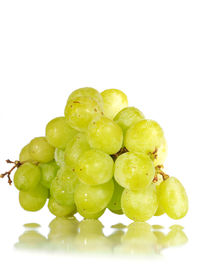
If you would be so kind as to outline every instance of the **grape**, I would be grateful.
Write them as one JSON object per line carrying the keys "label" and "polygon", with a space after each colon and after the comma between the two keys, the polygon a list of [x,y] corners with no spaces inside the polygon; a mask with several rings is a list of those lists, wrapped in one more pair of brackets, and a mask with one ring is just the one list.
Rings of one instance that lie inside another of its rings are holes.
{"label": "grape", "polygon": [[91,149],[86,151],[80,156],[76,167],[75,170],[81,182],[85,183],[89,185],[96,185],[105,183],[112,179],[113,175],[113,171],[114,163],[112,158],[107,154],[102,151],[94,149]]}
{"label": "grape", "polygon": [[27,145],[23,147],[20,153],[19,158],[20,162],[33,161],[33,159],[30,154],[30,146],[28,143]]}
{"label": "grape", "polygon": [[36,166],[31,163],[27,162],[20,166],[16,171],[14,177],[14,181],[15,187],[19,190],[24,191],[28,191],[32,189],[37,186],[40,181],[41,177],[41,173],[39,167]]}
{"label": "grape", "polygon": [[120,149],[122,145],[123,139],[123,133],[121,129],[116,123],[109,119],[105,117],[101,117],[101,118],[95,120],[91,122],[88,128],[88,134],[87,132],[88,141],[89,145],[93,148],[101,150],[108,154],[113,154],[117,153]]}
{"label": "grape", "polygon": [[75,190],[74,197],[75,203],[77,207],[78,211],[80,211],[80,213],[90,213],[92,214],[97,213],[101,211],[106,208],[106,207],[110,201],[111,200],[114,189],[114,185],[112,180],[110,180],[110,181],[104,184],[94,186],[90,186],[86,184],[80,183],[77,186]]}
{"label": "grape", "polygon": [[156,157],[153,159],[154,163],[155,166],[159,165],[163,165],[166,159],[167,155],[167,143],[165,139],[166,138],[163,138],[163,142],[158,149],[158,151],[156,153]]}
{"label": "grape", "polygon": [[156,189],[158,202],[158,207],[155,214],[153,215],[155,216],[159,216],[164,214],[165,212],[164,208],[163,207],[160,200],[160,185],[156,185]]}
{"label": "grape", "polygon": [[80,96],[73,99],[69,101],[68,102],[65,108],[65,116],[67,120],[67,121],[71,127],[79,131],[83,132],[87,131],[88,126],[91,121],[96,117],[102,116],[102,109],[97,102],[93,99],[89,97],[84,96]]}
{"label": "grape", "polygon": [[72,215],[76,212],[76,208],[74,204],[69,205],[65,206],[62,206],[57,203],[51,196],[48,203],[48,205],[49,211],[54,215],[60,217]]}
{"label": "grape", "polygon": [[121,91],[117,89],[106,89],[108,90],[104,90],[101,94],[103,98],[103,104],[104,112],[105,116],[111,119],[113,119],[118,112],[124,108],[128,106],[128,100],[126,95]]}
{"label": "grape", "polygon": [[164,136],[163,130],[162,129],[157,122],[150,120],[142,120],[140,121],[129,128],[126,133],[124,143],[126,148],[130,151],[134,151],[146,153],[146,154],[155,153],[165,141]]}
{"label": "grape", "polygon": [[47,141],[45,137],[36,137],[38,138],[34,138],[30,143],[30,154],[33,159],[34,160],[36,161],[45,163],[53,160],[54,156],[54,150],[55,150]]}
{"label": "grape", "polygon": [[64,156],[65,153],[64,150],[57,148],[55,149],[54,158],[56,163],[59,167],[63,167],[65,163]]}
{"label": "grape", "polygon": [[52,161],[48,163],[40,163],[39,165],[41,172],[41,184],[46,187],[49,188],[50,188],[50,186],[52,181],[56,176],[58,169],[59,169],[56,163],[54,162],[56,161]]}
{"label": "grape", "polygon": [[80,133],[74,136],[74,137],[66,146],[64,157],[65,157],[65,163],[72,168],[75,169],[78,160],[81,154],[90,149],[90,147],[87,141],[87,139],[84,133]]}
{"label": "grape", "polygon": [[118,214],[122,214],[123,213],[121,209],[121,197],[123,190],[123,189],[114,179],[114,192],[112,198],[107,207],[108,207],[109,210],[113,212]]}
{"label": "grape", "polygon": [[57,148],[59,148],[64,149],[66,145],[69,141],[77,132],[77,131],[69,126],[65,118],[66,117],[59,117],[55,118],[48,123],[46,127],[46,137],[49,144]]}
{"label": "grape", "polygon": [[160,202],[168,216],[172,218],[173,219],[180,219],[184,217],[187,213],[188,209],[188,200],[187,195],[184,188],[178,179],[174,177],[171,177],[161,183],[160,186]]}
{"label": "grape", "polygon": [[155,187],[152,183],[148,188],[138,191],[132,191],[125,189],[122,194],[121,205],[122,205],[122,209],[126,216],[131,219],[135,221],[140,221],[142,222],[150,219],[155,213],[157,209],[158,205],[157,196]]}
{"label": "grape", "polygon": [[69,167],[65,166],[63,168],[58,171],[57,176],[52,182],[51,184],[50,191],[51,196],[54,198],[57,203],[64,206],[68,205],[72,205],[74,202],[74,192],[77,182],[77,178],[75,174]]}
{"label": "grape", "polygon": [[127,129],[131,126],[144,119],[144,116],[142,112],[136,108],[134,107],[127,107],[123,109],[115,116],[114,120],[122,129],[125,135]]}
{"label": "grape", "polygon": [[152,181],[154,177],[155,173],[155,169],[152,161],[149,156],[145,155],[146,154],[138,153],[128,152],[119,156],[116,161],[115,164],[114,176],[116,180],[121,186],[131,190],[136,190],[146,188]]}
{"label": "grape", "polygon": [[105,211],[105,209],[103,209],[103,210],[97,213],[86,213],[88,212],[81,210],[80,212],[78,209],[79,214],[86,219],[97,219],[103,215]]}
{"label": "grape", "polygon": [[19,201],[21,206],[24,210],[31,211],[37,211],[41,209],[45,205],[48,195],[48,189],[43,186],[40,183],[38,186],[31,190],[27,192],[20,191],[19,194]]}
{"label": "grape", "polygon": [[103,106],[103,100],[101,95],[96,89],[89,87],[83,87],[85,88],[81,88],[76,90],[71,93],[68,99],[68,103],[71,100],[76,99],[74,98],[79,97],[84,96],[93,98],[100,106]]}

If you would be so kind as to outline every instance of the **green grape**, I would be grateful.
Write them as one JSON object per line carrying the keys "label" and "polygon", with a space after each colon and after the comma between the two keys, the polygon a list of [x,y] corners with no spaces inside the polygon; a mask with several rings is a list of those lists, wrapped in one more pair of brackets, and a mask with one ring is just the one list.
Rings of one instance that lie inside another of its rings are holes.
{"label": "green grape", "polygon": [[79,211],[78,209],[79,214],[86,219],[97,219],[103,215],[105,211],[105,209],[102,210],[102,211],[95,213],[87,213],[87,211],[82,211],[84,210]]}
{"label": "green grape", "polygon": [[114,163],[112,158],[107,154],[102,151],[94,149],[91,149],[86,151],[80,156],[75,169],[77,175],[81,182],[85,183],[89,185],[97,185],[105,183],[112,179],[114,170],[113,172]]}
{"label": "green grape", "polygon": [[123,133],[121,128],[113,121],[105,117],[101,117],[91,122],[89,126],[88,125],[88,130],[87,134],[89,145],[93,148],[101,150],[108,154],[114,154],[118,152],[122,146],[123,138]]}
{"label": "green grape", "polygon": [[142,112],[136,108],[134,107],[127,107],[123,109],[115,116],[114,120],[122,129],[124,133],[125,134],[128,128],[133,125],[142,120],[145,118]]}
{"label": "green grape", "polygon": [[31,211],[37,211],[41,209],[42,209],[46,202],[48,195],[48,189],[43,186],[40,183],[38,186],[31,190],[27,192],[20,191],[19,194],[19,201],[21,206],[24,210]]}
{"label": "green grape", "polygon": [[66,146],[64,157],[65,159],[65,163],[72,168],[75,169],[78,160],[81,154],[90,149],[90,147],[87,141],[86,135],[83,133],[78,133],[78,134],[74,136],[74,137]]}
{"label": "green grape", "polygon": [[163,207],[160,200],[160,185],[156,185],[156,189],[158,202],[158,207],[155,214],[153,215],[155,216],[159,216],[164,214],[165,212],[164,208]]}
{"label": "green grape", "polygon": [[183,186],[178,179],[174,178],[175,177],[171,177],[161,183],[160,186],[160,202],[168,216],[172,218],[173,219],[180,219],[184,217],[187,213],[188,209],[188,200],[186,192]]}
{"label": "green grape", "polygon": [[57,172],[59,168],[55,162],[56,161],[50,161],[52,162],[44,163],[40,163],[39,165],[41,172],[41,184],[46,187],[49,188],[50,188],[50,186],[52,181],[56,176]]}
{"label": "green grape", "polygon": [[101,95],[96,89],[89,87],[83,87],[85,88],[80,88],[76,90],[73,91],[70,95],[68,99],[68,103],[71,100],[76,99],[74,98],[79,97],[84,96],[93,98],[100,106],[103,106],[103,100]]}
{"label": "green grape", "polygon": [[14,181],[15,187],[19,190],[24,191],[28,191],[32,189],[37,186],[40,181],[41,177],[41,173],[39,167],[31,163],[27,162],[20,166],[16,171],[14,177]]}
{"label": "green grape", "polygon": [[154,166],[163,165],[167,157],[167,143],[165,138],[163,138],[163,142],[158,149],[156,153],[156,157],[154,159],[153,158]]}
{"label": "green grape", "polygon": [[96,101],[90,97],[82,96],[73,99],[69,101],[68,102],[65,108],[65,116],[67,120],[67,121],[71,127],[79,131],[83,132],[87,131],[88,126],[91,121],[96,117],[98,117],[102,116],[102,109]]}
{"label": "green grape", "polygon": [[45,163],[53,160],[54,158],[54,153],[55,149],[48,143],[45,137],[36,137],[38,138],[34,138],[30,143],[30,147],[29,148],[30,150],[30,154],[34,161],[41,162]]}
{"label": "green grape", "polygon": [[126,133],[124,143],[126,148],[130,151],[135,151],[144,153],[149,154],[155,153],[165,141],[164,134],[162,129],[157,122],[150,120],[142,120],[140,121],[129,128]]}
{"label": "green grape", "polygon": [[33,159],[30,154],[30,146],[28,143],[27,145],[23,147],[20,153],[19,158],[20,162],[33,161]]}
{"label": "green grape", "polygon": [[69,141],[77,132],[77,131],[69,126],[65,118],[66,117],[58,117],[56,118],[55,118],[48,123],[46,127],[46,137],[49,144],[57,148],[64,149],[66,145]]}
{"label": "green grape", "polygon": [[51,196],[48,203],[48,208],[51,213],[56,216],[60,217],[72,215],[76,212],[76,208],[74,204],[69,205],[65,206],[62,206],[57,203]]}
{"label": "green grape", "polygon": [[118,210],[113,210],[109,209],[112,213],[120,215],[123,215],[123,213],[122,209]]}
{"label": "green grape", "polygon": [[121,91],[117,89],[106,89],[108,90],[104,90],[101,94],[103,98],[103,104],[104,112],[105,116],[111,119],[113,119],[118,112],[124,108],[128,106],[128,100],[126,95]]}
{"label": "green grape", "polygon": [[57,173],[57,177],[52,181],[50,189],[50,193],[57,203],[63,206],[71,205],[74,204],[74,192],[77,182],[77,178],[75,174],[69,167],[65,166],[64,167],[60,169]]}
{"label": "green grape", "polygon": [[93,186],[81,183],[78,184],[75,190],[74,197],[75,203],[77,207],[77,209],[81,214],[84,213],[90,213],[92,214],[97,213],[101,211],[106,208],[106,207],[110,201],[111,200],[114,189],[114,185],[112,180],[110,180],[110,181],[104,184]]}
{"label": "green grape", "polygon": [[148,220],[154,215],[156,211],[158,206],[158,203],[157,196],[155,187],[152,183],[148,188],[138,191],[131,191],[126,189],[123,191],[121,201],[122,209],[126,216],[131,219],[135,221],[140,221],[142,222]]}
{"label": "green grape", "polygon": [[118,214],[122,214],[123,213],[121,209],[121,197],[123,190],[123,189],[114,179],[114,192],[112,198],[107,207],[108,207],[109,210],[113,212]]}
{"label": "green grape", "polygon": [[55,149],[54,158],[56,163],[59,167],[63,167],[65,164],[64,156],[65,154],[64,150],[57,148]]}
{"label": "green grape", "polygon": [[154,177],[155,173],[155,169],[152,161],[149,156],[145,155],[146,154],[138,153],[128,152],[119,156],[116,161],[115,164],[114,176],[116,180],[121,186],[126,188],[130,190],[136,190],[146,188],[152,181]]}

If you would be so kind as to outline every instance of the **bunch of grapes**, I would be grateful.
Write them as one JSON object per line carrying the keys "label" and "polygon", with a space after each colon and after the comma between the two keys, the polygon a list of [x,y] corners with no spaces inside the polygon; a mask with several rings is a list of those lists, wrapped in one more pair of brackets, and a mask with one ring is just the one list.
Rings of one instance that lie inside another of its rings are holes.
{"label": "bunch of grapes", "polygon": [[[124,214],[130,219],[143,222],[154,216],[165,214],[174,219],[179,219],[185,216],[188,210],[188,199],[184,188],[178,179],[163,172],[163,164],[166,158],[167,150],[166,140],[162,129],[158,123],[150,119],[146,119],[141,111],[134,107],[128,107],[127,97],[122,91],[114,89],[105,90],[101,93],[92,88],[87,87],[73,91],[69,97],[64,112],[64,116],[55,118],[46,125],[46,137],[36,137],[22,149],[18,161],[11,162],[17,169],[14,176],[14,183],[19,192],[19,201],[22,208],[28,211],[38,211],[43,207],[48,199],[48,207],[50,212],[56,216],[71,216],[77,212],[85,218],[92,219],[99,218],[107,208],[112,212],[118,214]],[[11,184],[10,171],[1,175],[1,177],[7,176]]]}

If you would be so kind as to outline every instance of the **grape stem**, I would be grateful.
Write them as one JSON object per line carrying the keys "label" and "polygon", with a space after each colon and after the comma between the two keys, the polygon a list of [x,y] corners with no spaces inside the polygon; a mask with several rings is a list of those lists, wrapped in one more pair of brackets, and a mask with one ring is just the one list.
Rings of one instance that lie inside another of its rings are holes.
{"label": "grape stem", "polygon": [[120,155],[125,153],[128,152],[127,148],[126,147],[122,147],[117,153],[111,155],[111,157],[112,157],[115,162],[116,160]]}
{"label": "grape stem", "polygon": [[167,180],[170,176],[167,174],[162,170],[164,167],[163,165],[158,165],[155,167],[156,173],[156,174],[153,180],[153,183],[155,183],[159,180],[158,179],[157,175],[160,174],[162,176],[163,180]]}

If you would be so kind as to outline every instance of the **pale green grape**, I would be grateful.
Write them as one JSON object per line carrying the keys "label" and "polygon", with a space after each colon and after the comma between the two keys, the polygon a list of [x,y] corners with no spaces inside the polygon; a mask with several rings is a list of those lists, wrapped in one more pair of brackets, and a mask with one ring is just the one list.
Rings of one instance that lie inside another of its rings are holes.
{"label": "pale green grape", "polygon": [[110,201],[111,200],[114,189],[114,185],[112,180],[110,180],[110,181],[104,184],[93,186],[81,183],[78,184],[75,190],[74,197],[75,203],[77,207],[77,210],[81,213],[90,213],[92,214],[97,213],[101,211],[106,208],[106,207]]}
{"label": "pale green grape", "polygon": [[105,116],[111,119],[113,119],[118,112],[124,108],[128,106],[128,100],[126,95],[121,91],[117,89],[106,89],[108,90],[104,90],[101,94],[103,98],[103,104],[104,112]]}
{"label": "pale green grape", "polygon": [[87,131],[88,126],[91,121],[96,117],[102,116],[102,111],[103,113],[101,106],[93,99],[89,97],[84,96],[80,96],[73,99],[69,101],[68,102],[65,108],[65,116],[67,120],[67,121],[71,127],[79,131],[83,132]]}
{"label": "pale green grape", "polygon": [[114,180],[114,192],[112,198],[107,207],[108,207],[108,209],[114,213],[121,214],[123,213],[121,209],[121,196],[124,189]]}
{"label": "pale green grape", "polygon": [[113,159],[107,154],[102,151],[94,149],[91,149],[86,151],[80,156],[75,169],[79,179],[84,183],[91,185],[96,185],[105,183],[112,179],[114,170],[113,171],[114,164]]}
{"label": "pale green grape", "polygon": [[138,109],[134,107],[127,107],[123,109],[115,116],[114,120],[122,129],[125,135],[127,129],[131,126],[135,124],[141,120],[143,120],[145,118],[142,112]]}
{"label": "pale green grape", "polygon": [[54,156],[54,151],[55,151],[54,147],[50,145],[47,141],[45,137],[37,137],[32,140],[29,145],[30,153],[30,154],[34,161],[41,162],[45,163],[53,160]]}
{"label": "pale green grape", "polygon": [[152,161],[149,156],[146,155],[142,153],[127,152],[119,156],[116,161],[115,164],[114,176],[116,180],[121,186],[131,190],[136,190],[146,188],[152,181],[154,177],[155,173],[155,169]]}
{"label": "pale green grape", "polygon": [[158,207],[155,214],[153,215],[155,216],[159,216],[164,214],[165,212],[165,211],[161,203],[160,198],[160,184],[158,185],[156,185],[156,189],[158,202]]}
{"label": "pale green grape", "polygon": [[154,164],[154,166],[161,165],[163,165],[167,157],[167,143],[165,138],[163,138],[163,142],[158,149],[157,153],[156,151],[156,156],[153,160]]}
{"label": "pale green grape", "polygon": [[56,161],[50,161],[52,162],[44,163],[40,163],[39,165],[41,172],[41,184],[46,187],[49,188],[50,188],[50,186],[52,181],[56,176],[57,172],[59,168],[55,162]]}
{"label": "pale green grape", "polygon": [[103,106],[103,100],[101,95],[96,89],[89,87],[83,87],[85,88],[80,88],[76,90],[73,91],[70,95],[68,99],[68,103],[71,100],[75,99],[77,97],[84,96],[93,98],[100,106]]}
{"label": "pale green grape", "polygon": [[64,154],[65,154],[64,150],[57,148],[55,149],[54,158],[56,163],[59,167],[63,167],[65,165]]}
{"label": "pale green grape", "polygon": [[51,197],[50,198],[48,204],[48,208],[51,213],[56,216],[60,217],[72,215],[76,212],[76,208],[74,204],[64,206],[60,205]]}
{"label": "pale green grape", "polygon": [[64,206],[68,205],[72,205],[74,202],[74,192],[77,182],[77,178],[75,174],[69,167],[65,166],[59,170],[57,174],[57,177],[52,181],[50,189],[50,193],[57,203]]}
{"label": "pale green grape", "polygon": [[180,219],[184,217],[187,213],[188,209],[188,200],[186,192],[183,186],[178,179],[174,178],[175,177],[171,177],[161,183],[160,186],[160,202],[168,216],[172,218],[173,219]]}
{"label": "pale green grape", "polygon": [[122,146],[123,138],[123,133],[121,128],[113,121],[105,117],[101,117],[91,122],[88,128],[87,136],[89,145],[93,148],[101,150],[108,154],[114,154],[118,152]]}
{"label": "pale green grape", "polygon": [[32,189],[37,186],[40,181],[41,177],[41,173],[39,167],[31,163],[27,162],[20,166],[16,171],[14,177],[14,183],[17,189],[23,191],[28,191]]}
{"label": "pale green grape", "polygon": [[102,210],[102,211],[95,213],[87,213],[87,211],[82,211],[84,210],[79,211],[78,209],[79,214],[86,219],[97,219],[103,215],[105,211],[105,209]]}
{"label": "pale green grape", "polygon": [[46,188],[40,184],[33,189],[27,192],[20,191],[19,194],[19,201],[21,206],[24,210],[31,211],[37,211],[41,209],[45,205],[48,195],[48,189]]}
{"label": "pale green grape", "polygon": [[142,222],[150,219],[155,213],[158,207],[158,203],[156,191],[155,187],[152,183],[148,188],[142,190],[136,191],[131,191],[126,189],[123,191],[121,201],[122,209],[126,216],[131,219],[135,221],[140,221]]}
{"label": "pale green grape", "polygon": [[23,147],[20,153],[19,158],[20,162],[22,162],[29,161],[29,162],[33,161],[33,159],[30,154],[30,146],[28,143],[27,145]]}
{"label": "pale green grape", "polygon": [[55,118],[48,123],[46,127],[46,137],[49,144],[57,148],[59,148],[64,149],[66,145],[69,141],[77,132],[75,129],[71,128],[67,122],[65,117],[59,117]]}
{"label": "pale green grape", "polygon": [[160,127],[158,123],[152,120],[142,120],[140,121],[129,128],[126,133],[124,143],[126,148],[130,151],[135,151],[144,153],[148,154],[155,153],[160,147],[165,142],[164,135],[162,128]]}
{"label": "pale green grape", "polygon": [[74,137],[66,146],[64,157],[65,159],[65,163],[72,168],[75,169],[78,160],[81,154],[90,149],[90,147],[87,141],[86,135],[83,133],[78,133],[78,134],[74,136]]}

